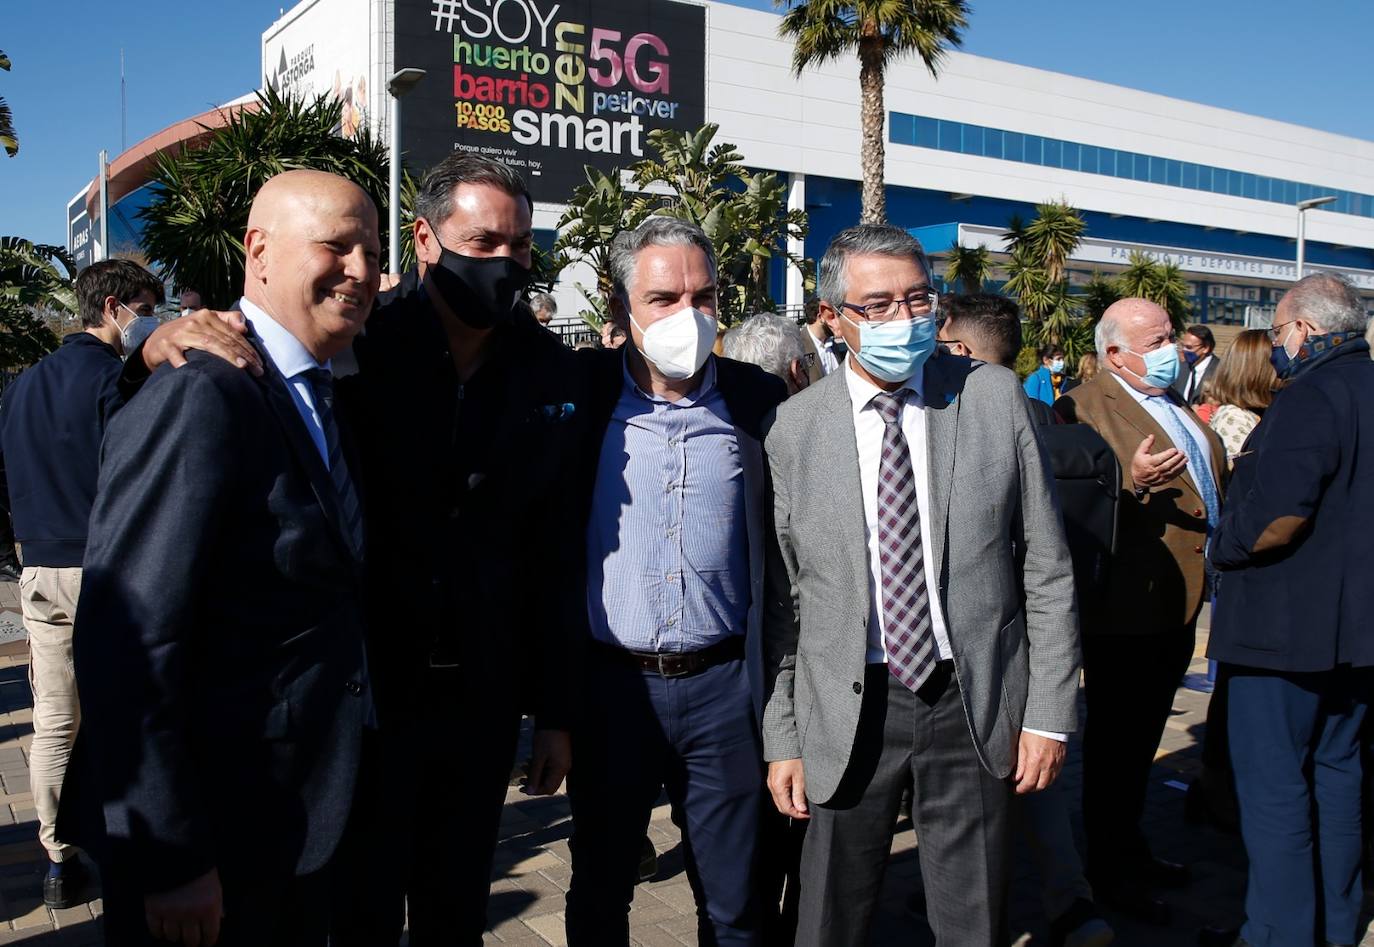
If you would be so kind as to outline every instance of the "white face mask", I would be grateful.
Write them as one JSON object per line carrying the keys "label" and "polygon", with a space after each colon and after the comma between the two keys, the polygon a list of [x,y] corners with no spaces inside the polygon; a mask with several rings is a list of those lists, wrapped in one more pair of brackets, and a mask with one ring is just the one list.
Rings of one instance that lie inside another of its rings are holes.
{"label": "white face mask", "polygon": [[142,315],[121,302],[120,306],[133,317],[120,330],[122,354],[126,356],[150,336],[159,324],[156,317]]}
{"label": "white face mask", "polygon": [[641,352],[665,378],[677,380],[689,378],[703,366],[715,343],[717,326],[716,319],[693,307],[684,308],[650,325],[647,330],[631,317],[631,323],[643,333]]}

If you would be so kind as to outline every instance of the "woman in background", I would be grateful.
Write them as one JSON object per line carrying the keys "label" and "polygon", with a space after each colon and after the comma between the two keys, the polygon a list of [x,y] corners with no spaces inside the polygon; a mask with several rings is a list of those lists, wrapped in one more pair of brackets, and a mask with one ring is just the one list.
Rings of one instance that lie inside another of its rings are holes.
{"label": "woman in background", "polygon": [[1270,362],[1271,343],[1265,330],[1245,330],[1236,338],[1227,354],[1204,388],[1204,400],[1218,405],[1208,422],[1227,448],[1228,466],[1233,466],[1234,459],[1272,401],[1279,380]]}
{"label": "woman in background", "polygon": [[1081,356],[1078,362],[1076,376],[1071,376],[1065,379],[1062,388],[1062,393],[1066,393],[1079,385],[1090,381],[1099,373],[1100,369],[1097,353],[1090,351]]}

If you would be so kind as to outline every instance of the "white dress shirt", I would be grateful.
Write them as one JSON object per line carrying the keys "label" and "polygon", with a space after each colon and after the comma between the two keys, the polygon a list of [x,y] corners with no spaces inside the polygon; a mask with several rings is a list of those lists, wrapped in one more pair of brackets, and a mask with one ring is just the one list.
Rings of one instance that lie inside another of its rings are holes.
{"label": "white dress shirt", "polygon": [[[1191,436],[1203,457],[1211,458],[1212,448],[1203,430],[1198,424],[1191,412],[1173,403],[1167,396],[1153,397],[1140,392],[1115,373],[1111,373],[1117,382],[1156,420],[1167,434],[1173,429],[1164,416],[1165,412],[1173,412]],[[1203,471],[1191,471],[1196,481],[1199,476],[1212,477],[1211,469]],[[1154,453],[1164,448],[1156,446]],[[1180,451],[1184,448],[1175,445]]]}
{"label": "white dress shirt", "polygon": [[[887,663],[884,620],[881,595],[882,584],[878,519],[878,479],[886,424],[871,401],[882,390],[858,374],[851,363],[844,373],[849,390],[856,438],[869,564],[870,611],[866,663]],[[925,565],[931,623],[939,660],[947,660],[953,657],[941,601],[929,571],[931,561],[924,537],[927,525],[931,522],[926,420],[922,388],[922,376],[920,371],[905,383],[900,425],[910,453],[917,504],[921,525],[923,558]],[[1024,728],[1028,732],[1065,742],[1066,734]]]}
{"label": "white dress shirt", "polygon": [[1195,362],[1190,368],[1190,375],[1184,393],[1184,400],[1190,402],[1197,392],[1197,388],[1200,386],[1208,365],[1214,356],[1210,354]]}
{"label": "white dress shirt", "polygon": [[839,362],[834,352],[834,339],[831,335],[820,339],[806,327],[805,331],[810,333],[817,355],[823,376],[831,374],[839,367]]}

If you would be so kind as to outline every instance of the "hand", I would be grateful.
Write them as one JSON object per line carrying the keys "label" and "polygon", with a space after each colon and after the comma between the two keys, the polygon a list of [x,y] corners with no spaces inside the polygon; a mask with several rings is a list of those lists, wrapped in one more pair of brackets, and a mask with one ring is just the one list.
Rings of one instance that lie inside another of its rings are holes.
{"label": "hand", "polygon": [[1133,481],[1138,487],[1149,488],[1161,486],[1181,475],[1186,470],[1187,458],[1183,452],[1175,448],[1170,448],[1156,454],[1151,454],[1150,449],[1155,441],[1154,435],[1148,435],[1141,442],[1131,460],[1130,473]]}
{"label": "hand", "polygon": [[149,336],[142,348],[143,361],[151,372],[169,361],[175,369],[186,364],[185,352],[190,349],[197,349],[249,370],[254,375],[261,376],[263,372],[262,362],[257,352],[246,338],[248,328],[246,320],[238,311],[220,312],[202,309],[163,324]]}
{"label": "hand", "polygon": [[1043,790],[1053,783],[1062,769],[1066,755],[1066,743],[1023,730],[1020,735],[1016,769],[1014,777],[1015,792],[1022,795]]}
{"label": "hand", "polygon": [[571,768],[571,740],[567,730],[543,730],[535,729],[532,740],[532,756],[528,776],[522,791],[529,795],[550,795],[557,792]]}
{"label": "hand", "polygon": [[145,896],[145,918],[150,933],[155,938],[192,947],[213,947],[218,941],[223,913],[223,895],[217,869],[212,870],[177,889]]}
{"label": "hand", "polygon": [[385,292],[397,286],[401,281],[401,274],[395,274],[383,272],[381,276],[379,292]]}
{"label": "hand", "polygon": [[780,813],[795,819],[809,819],[809,812],[805,795],[805,779],[802,759],[791,759],[769,763],[767,785],[776,807]]}

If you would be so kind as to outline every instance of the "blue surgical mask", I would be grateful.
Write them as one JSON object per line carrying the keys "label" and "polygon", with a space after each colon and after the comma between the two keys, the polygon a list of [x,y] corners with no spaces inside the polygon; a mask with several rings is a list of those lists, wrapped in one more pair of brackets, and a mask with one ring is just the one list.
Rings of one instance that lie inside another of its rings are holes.
{"label": "blue surgical mask", "polygon": [[1052,374],[1062,374],[1064,370],[1065,361],[1062,358],[1058,359],[1053,359],[1050,363],[1049,368]]}
{"label": "blue surgical mask", "polygon": [[1143,359],[1146,371],[1144,375],[1135,375],[1149,386],[1164,389],[1170,388],[1177,379],[1179,367],[1178,350],[1172,345],[1167,344],[1148,353],[1138,353],[1126,348],[1128,353],[1137,355]]}
{"label": "blue surgical mask", "polygon": [[859,350],[854,355],[868,372],[876,378],[893,383],[906,381],[919,371],[936,346],[936,321],[930,318],[894,321],[883,323],[866,322],[857,323],[844,316],[845,320],[859,330]]}
{"label": "blue surgical mask", "polygon": [[1199,358],[1198,353],[1185,349],[1183,352],[1183,356],[1186,363],[1190,366],[1195,365]]}
{"label": "blue surgical mask", "polygon": [[1294,355],[1289,353],[1287,347],[1287,340],[1292,334],[1293,327],[1296,325],[1296,321],[1289,323],[1283,338],[1278,345],[1272,346],[1270,358],[1271,364],[1279,378],[1284,378],[1291,369]]}

